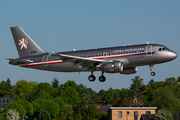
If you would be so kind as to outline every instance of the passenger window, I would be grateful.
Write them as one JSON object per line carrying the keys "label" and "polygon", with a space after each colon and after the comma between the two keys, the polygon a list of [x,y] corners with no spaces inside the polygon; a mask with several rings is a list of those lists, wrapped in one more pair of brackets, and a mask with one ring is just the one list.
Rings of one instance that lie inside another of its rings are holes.
{"label": "passenger window", "polygon": [[159,51],[161,51],[161,48],[159,48]]}

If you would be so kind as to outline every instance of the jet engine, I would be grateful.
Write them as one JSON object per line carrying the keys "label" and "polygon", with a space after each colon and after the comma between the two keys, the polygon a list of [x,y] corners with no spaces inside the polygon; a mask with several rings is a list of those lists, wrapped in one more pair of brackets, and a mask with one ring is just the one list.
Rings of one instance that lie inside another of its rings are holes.
{"label": "jet engine", "polygon": [[120,74],[133,74],[137,72],[137,67],[127,67],[129,68],[124,68],[123,71],[120,72]]}
{"label": "jet engine", "polygon": [[112,62],[104,63],[101,68],[103,69],[101,70],[107,73],[116,73],[124,71],[123,70],[123,66],[122,62],[118,61],[114,61]]}

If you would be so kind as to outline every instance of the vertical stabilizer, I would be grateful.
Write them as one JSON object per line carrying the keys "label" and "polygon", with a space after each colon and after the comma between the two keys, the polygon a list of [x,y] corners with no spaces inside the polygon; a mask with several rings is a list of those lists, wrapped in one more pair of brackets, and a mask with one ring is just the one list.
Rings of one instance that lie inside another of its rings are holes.
{"label": "vertical stabilizer", "polygon": [[20,58],[25,57],[31,55],[36,55],[45,53],[30,37],[19,27],[10,27],[14,40],[18,53]]}

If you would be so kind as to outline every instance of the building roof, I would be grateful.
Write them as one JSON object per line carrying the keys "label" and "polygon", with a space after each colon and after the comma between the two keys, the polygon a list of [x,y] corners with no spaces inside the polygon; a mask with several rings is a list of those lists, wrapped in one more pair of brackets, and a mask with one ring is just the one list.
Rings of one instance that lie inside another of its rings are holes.
{"label": "building roof", "polygon": [[110,110],[126,110],[124,109],[130,110],[134,110],[134,109],[138,110],[151,109],[157,109],[157,107],[111,107],[107,110],[109,111]]}

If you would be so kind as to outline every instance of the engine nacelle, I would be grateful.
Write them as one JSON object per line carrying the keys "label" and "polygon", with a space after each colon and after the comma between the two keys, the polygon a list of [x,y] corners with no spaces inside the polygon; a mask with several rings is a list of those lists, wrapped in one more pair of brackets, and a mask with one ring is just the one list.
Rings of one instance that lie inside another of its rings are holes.
{"label": "engine nacelle", "polygon": [[118,61],[116,61],[112,62],[104,63],[101,68],[102,70],[103,71],[107,73],[116,73],[124,71],[123,70],[123,66],[122,62]]}
{"label": "engine nacelle", "polygon": [[124,68],[122,72],[119,73],[121,74],[135,74],[137,71],[137,67],[127,67],[129,68]]}

